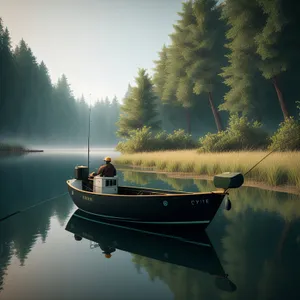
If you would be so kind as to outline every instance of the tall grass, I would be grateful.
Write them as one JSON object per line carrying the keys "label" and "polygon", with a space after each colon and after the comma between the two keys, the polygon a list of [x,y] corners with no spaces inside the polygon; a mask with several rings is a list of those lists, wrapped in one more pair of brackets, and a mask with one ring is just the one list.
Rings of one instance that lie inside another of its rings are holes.
{"label": "tall grass", "polygon": [[[197,175],[213,175],[224,172],[240,172],[245,173],[255,164],[265,156],[267,152],[263,151],[208,153],[199,153],[195,150],[186,150],[182,151],[166,151],[125,154],[115,160],[116,164],[146,167],[150,166],[159,171],[186,173],[191,173]],[[285,185],[295,186],[300,189],[300,151],[295,152],[275,152],[265,159],[246,176],[244,180],[249,180],[261,182],[274,186]]]}

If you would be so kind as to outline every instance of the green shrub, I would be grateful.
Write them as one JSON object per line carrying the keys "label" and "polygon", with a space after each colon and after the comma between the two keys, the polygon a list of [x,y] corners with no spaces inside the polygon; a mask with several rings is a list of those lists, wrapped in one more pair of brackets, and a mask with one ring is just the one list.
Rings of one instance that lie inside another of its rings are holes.
{"label": "green shrub", "polygon": [[224,131],[219,132],[215,134],[209,133],[205,136],[199,139],[200,147],[199,152],[220,152],[225,151],[246,150],[263,149],[267,147],[267,142],[268,134],[261,128],[261,124],[256,121],[252,123],[245,117],[240,118],[236,115],[232,115],[229,120],[229,124],[228,128]]}
{"label": "green shrub", "polygon": [[186,149],[192,149],[198,147],[197,142],[192,139],[191,135],[184,132],[184,130],[175,130],[173,133],[169,134],[165,131],[158,132],[154,135],[151,131],[151,128],[145,126],[141,129],[138,129],[130,132],[129,137],[127,140],[118,143],[116,149],[123,153],[147,152],[148,151],[171,150]]}
{"label": "green shrub", "polygon": [[130,130],[129,137],[126,141],[120,142],[116,145],[116,150],[125,153],[130,153],[146,151],[151,151],[151,144],[152,146],[151,140],[153,139],[152,134],[149,127],[144,126],[143,128],[131,131]]}
{"label": "green shrub", "polygon": [[296,120],[292,117],[291,117],[286,120],[280,124],[278,129],[270,139],[271,143],[269,147],[270,150],[289,151],[300,150],[300,121]]}
{"label": "green shrub", "polygon": [[171,134],[168,134],[167,139],[167,144],[169,145],[170,149],[188,149],[195,148],[197,145],[197,143],[193,140],[191,135],[186,133],[185,132],[184,130],[180,129],[178,130],[173,130],[175,131]]}

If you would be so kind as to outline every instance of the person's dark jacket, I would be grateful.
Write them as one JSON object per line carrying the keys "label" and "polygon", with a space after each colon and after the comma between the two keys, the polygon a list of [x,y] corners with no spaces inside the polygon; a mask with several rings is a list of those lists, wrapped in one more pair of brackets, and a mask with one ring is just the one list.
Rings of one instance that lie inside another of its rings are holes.
{"label": "person's dark jacket", "polygon": [[112,177],[116,176],[116,170],[113,164],[110,163],[100,166],[98,170],[94,176],[99,175],[102,177]]}

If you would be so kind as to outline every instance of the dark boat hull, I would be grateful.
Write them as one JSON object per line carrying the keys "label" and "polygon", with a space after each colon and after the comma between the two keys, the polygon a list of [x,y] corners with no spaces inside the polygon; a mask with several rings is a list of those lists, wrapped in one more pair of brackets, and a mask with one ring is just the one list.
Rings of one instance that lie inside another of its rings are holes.
{"label": "dark boat hull", "polygon": [[[167,192],[167,194],[159,194],[157,190],[153,190],[153,195],[138,195],[98,194],[82,190],[73,186],[68,180],[68,190],[71,197],[76,206],[83,211],[96,216],[112,221],[120,223],[133,223],[159,225],[167,225],[200,224],[202,228],[206,228],[214,217],[220,206],[226,194],[220,191],[203,193]],[[140,188],[141,192],[144,189]]]}
{"label": "dark boat hull", "polygon": [[131,227],[125,227],[114,224],[102,222],[77,209],[66,226],[66,230],[74,234],[77,240],[80,237],[97,243],[101,249],[105,254],[113,254],[116,249],[140,255],[154,259],[198,270],[212,275],[225,276],[225,273],[214,249],[206,233],[199,228],[195,227],[193,232],[187,232],[184,227],[180,226],[168,232],[164,231],[146,231],[145,228],[139,226]]}

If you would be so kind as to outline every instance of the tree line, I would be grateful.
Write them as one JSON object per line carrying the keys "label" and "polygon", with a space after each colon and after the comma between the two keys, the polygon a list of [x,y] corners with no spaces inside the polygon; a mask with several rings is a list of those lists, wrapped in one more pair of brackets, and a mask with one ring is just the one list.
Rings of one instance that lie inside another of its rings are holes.
{"label": "tree line", "polygon": [[174,29],[170,35],[171,41],[170,46],[163,45],[155,64],[154,73],[152,79],[145,69],[139,69],[135,87],[130,87],[121,110],[119,125],[119,136],[128,137],[129,130],[140,129],[145,125],[157,129],[173,129],[184,128],[189,134],[204,135],[209,131],[220,132],[226,129],[231,116],[246,117],[251,121],[261,122],[267,131],[273,132],[281,122],[297,115],[297,105],[300,95],[297,85],[299,78],[298,70],[300,57],[298,51],[300,44],[298,37],[300,3],[290,0],[256,0],[252,1],[228,0],[218,5],[216,0],[192,0],[182,3],[182,11],[178,13],[180,19],[173,25]]}
{"label": "tree line", "polygon": [[[161,129],[170,132],[181,128],[195,137],[205,136],[208,132],[221,132],[226,129],[232,116],[246,117],[251,121],[259,121],[267,131],[273,132],[282,121],[297,115],[297,102],[300,98],[297,86],[299,79],[297,69],[300,59],[297,52],[300,43],[297,37],[299,24],[298,15],[300,5],[291,0],[258,0],[250,1],[228,0],[218,5],[216,0],[195,0],[183,2],[179,17],[170,36],[172,42],[168,45],[163,45],[156,61],[153,76],[149,76],[146,69],[140,69],[136,78],[135,86],[129,86],[121,106],[116,98],[98,101],[92,108],[92,141],[98,145],[115,144],[119,137],[129,137],[130,130],[141,129],[145,124],[155,130]],[[22,40],[14,50],[11,46],[9,32],[0,21],[0,61],[1,65],[0,82],[0,132],[2,137],[9,135],[44,141],[52,144],[56,142],[71,143],[84,141],[88,128],[88,105],[84,97],[75,100],[66,76],[62,75],[55,84],[51,82],[45,62],[38,63],[29,46]]]}
{"label": "tree line", "polygon": [[[74,96],[67,78],[64,74],[53,85],[46,65],[43,61],[39,63],[28,44],[22,39],[18,45],[13,49],[8,28],[4,27],[0,17],[0,139],[15,138],[23,140],[27,142],[52,145],[59,144],[81,145],[86,144],[88,129],[89,100],[82,97],[78,99]],[[91,107],[91,138],[94,146],[109,145],[114,145],[117,141],[115,124],[118,120],[120,103],[115,96],[113,99],[100,99]]]}

